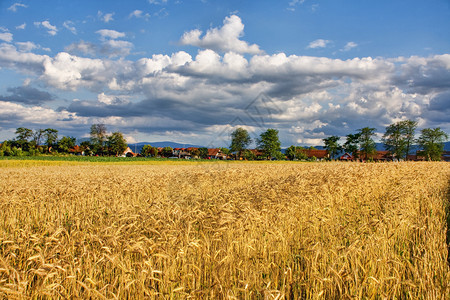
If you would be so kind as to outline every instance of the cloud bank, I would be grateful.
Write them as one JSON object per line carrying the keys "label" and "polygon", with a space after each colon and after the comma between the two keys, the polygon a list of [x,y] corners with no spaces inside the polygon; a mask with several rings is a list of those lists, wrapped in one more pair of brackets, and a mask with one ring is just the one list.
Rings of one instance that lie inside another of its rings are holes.
{"label": "cloud bank", "polygon": [[[230,130],[239,126],[245,126],[255,135],[270,127],[279,129],[283,145],[300,144],[320,144],[321,139],[330,135],[344,136],[366,126],[376,127],[382,132],[386,125],[399,120],[414,119],[423,127],[441,126],[445,130],[450,130],[448,121],[450,86],[450,54],[421,57],[376,58],[366,57],[343,60],[323,57],[263,53],[258,47],[241,40],[243,29],[242,21],[236,15],[225,18],[223,27],[209,30],[203,37],[200,31],[189,31],[181,37],[182,44],[202,47],[195,56],[181,50],[170,55],[158,54],[134,60],[111,56],[104,58],[82,56],[89,53],[94,57],[100,49],[88,42],[80,42],[54,56],[33,54],[33,45],[19,45],[20,49],[9,43],[0,43],[0,67],[14,70],[28,75],[34,84],[58,91],[88,91],[93,96],[82,99],[68,99],[63,106],[52,108],[55,97],[43,90],[30,86],[8,88],[8,94],[0,96],[0,127],[13,129],[18,123],[27,126],[57,126],[77,135],[81,131],[88,132],[89,124],[101,122],[123,131],[127,134],[144,136],[148,140],[163,138],[207,145],[226,145]],[[131,49],[132,43],[117,39],[125,37],[123,33],[111,30],[98,30],[98,35],[113,49]],[[349,43],[348,49],[357,45]]]}

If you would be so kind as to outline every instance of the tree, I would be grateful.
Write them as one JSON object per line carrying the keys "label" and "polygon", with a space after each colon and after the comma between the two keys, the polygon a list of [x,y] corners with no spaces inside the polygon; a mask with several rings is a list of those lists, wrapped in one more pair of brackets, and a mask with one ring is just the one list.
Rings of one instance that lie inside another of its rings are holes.
{"label": "tree", "polygon": [[109,136],[108,136],[106,144],[107,146],[108,152],[113,155],[118,156],[124,153],[128,146],[126,140],[121,132],[114,132]]}
{"label": "tree", "polygon": [[35,131],[33,135],[33,140],[35,144],[37,147],[40,146],[41,140],[44,136],[45,132],[45,130],[44,129],[39,129]]}
{"label": "tree", "polygon": [[204,147],[202,147],[198,149],[199,153],[199,157],[203,159],[206,159],[208,156],[208,149]]}
{"label": "tree", "polygon": [[158,149],[155,147],[150,146],[152,145],[144,145],[142,149],[141,150],[141,155],[146,157],[150,156],[152,157],[157,155],[158,153]]}
{"label": "tree", "polygon": [[222,147],[221,149],[220,147],[221,152],[226,155],[228,155],[226,156],[230,155],[230,153],[231,153],[229,149],[227,148]]}
{"label": "tree", "polygon": [[17,135],[16,140],[16,141],[27,142],[33,135],[33,131],[30,129],[23,127],[19,127],[18,129],[17,127],[15,134]]}
{"label": "tree", "polygon": [[359,138],[360,150],[362,155],[366,160],[370,157],[374,157],[373,156],[376,152],[376,145],[373,139],[373,137],[375,134],[376,129],[374,128],[365,127],[363,128],[358,130],[359,134],[360,134]]}
{"label": "tree", "polygon": [[58,139],[58,130],[50,128],[48,128],[44,130],[44,136],[46,140],[45,144],[46,144],[48,148],[48,152],[51,152],[51,148],[55,145]]}
{"label": "tree", "polygon": [[308,158],[305,152],[305,149],[299,146],[295,146],[291,145],[291,146],[287,148],[285,153],[289,160],[299,159],[302,160],[302,159],[306,159]]}
{"label": "tree", "polygon": [[91,143],[93,147],[93,149],[91,149],[94,153],[102,155],[104,151],[104,148],[107,138],[106,130],[107,131],[105,124],[93,124],[90,129],[90,135]]}
{"label": "tree", "polygon": [[330,136],[330,137],[323,139],[324,143],[330,159],[334,159],[335,155],[339,153],[342,149],[338,142],[340,138],[341,137],[335,136]]}
{"label": "tree", "polygon": [[415,142],[415,133],[418,124],[417,121],[407,120],[403,121],[402,121],[405,139],[406,149],[406,159],[407,157],[407,156],[410,152],[411,145]]}
{"label": "tree", "polygon": [[235,129],[231,134],[231,140],[230,151],[233,152],[237,152],[238,156],[241,157],[243,152],[248,146],[252,141],[249,134],[246,129],[240,128]]}
{"label": "tree", "polygon": [[406,158],[409,153],[409,150],[414,140],[415,130],[417,126],[417,122],[408,120],[397,122],[392,124],[387,127],[382,139],[386,150],[396,157],[400,159],[401,158]]}
{"label": "tree", "polygon": [[359,143],[360,135],[361,134],[358,133],[354,134],[350,134],[346,136],[346,141],[343,146],[344,151],[350,154],[355,158],[358,158]]}
{"label": "tree", "polygon": [[76,144],[76,138],[72,137],[68,137],[64,136],[57,142],[57,146],[58,152],[63,153],[68,153],[70,148],[71,149],[74,148]]}
{"label": "tree", "polygon": [[12,140],[12,146],[22,150],[27,152],[30,148],[30,144],[29,140],[32,136],[34,132],[30,129],[23,127],[18,127],[15,132],[17,136],[13,142]]}
{"label": "tree", "polygon": [[439,128],[426,128],[421,131],[421,135],[418,140],[418,142],[422,149],[426,159],[433,161],[437,161],[441,160],[441,158],[444,148],[444,142],[449,138],[448,134],[443,131]]}
{"label": "tree", "polygon": [[405,157],[406,151],[406,141],[403,132],[403,128],[399,121],[386,127],[386,131],[382,138],[382,141],[386,150],[390,152],[394,156],[399,159]]}
{"label": "tree", "polygon": [[84,155],[91,156],[93,153],[91,149],[93,149],[93,147],[90,141],[84,141],[80,143],[80,147],[82,151],[83,153],[84,151]]}
{"label": "tree", "polygon": [[161,154],[163,155],[161,156],[168,158],[166,157],[171,157],[173,154],[173,149],[170,147],[164,147]]}
{"label": "tree", "polygon": [[260,134],[260,138],[257,141],[258,148],[264,152],[267,157],[273,158],[271,157],[279,158],[282,156],[281,149],[281,144],[279,140],[278,133],[279,131],[275,129],[267,129],[266,131]]}

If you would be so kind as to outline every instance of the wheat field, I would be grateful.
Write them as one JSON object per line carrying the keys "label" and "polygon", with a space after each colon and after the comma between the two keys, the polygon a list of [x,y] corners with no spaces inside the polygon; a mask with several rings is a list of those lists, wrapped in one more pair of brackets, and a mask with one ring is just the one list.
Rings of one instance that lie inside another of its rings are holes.
{"label": "wheat field", "polygon": [[229,163],[133,165],[97,164],[39,165],[9,165],[0,167],[0,297],[12,299],[43,298],[144,299],[450,299],[450,270],[448,262],[447,232],[449,197],[450,163]]}

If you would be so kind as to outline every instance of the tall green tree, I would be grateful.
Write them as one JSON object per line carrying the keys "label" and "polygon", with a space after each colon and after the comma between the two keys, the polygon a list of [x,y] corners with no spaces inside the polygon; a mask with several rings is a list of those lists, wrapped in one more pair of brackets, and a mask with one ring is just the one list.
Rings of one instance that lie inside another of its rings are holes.
{"label": "tall green tree", "polygon": [[373,157],[373,156],[376,152],[376,145],[374,140],[373,139],[374,134],[375,136],[376,129],[374,128],[365,127],[358,130],[359,135],[360,134],[359,138],[360,150],[362,157],[367,160],[369,158]]}
{"label": "tall green tree", "polygon": [[44,129],[37,129],[39,130],[35,130],[35,132],[33,134],[33,139],[37,147],[38,146],[39,146],[43,137],[44,137],[45,131]]}
{"label": "tall green tree", "polygon": [[397,158],[406,158],[409,153],[411,145],[414,141],[415,131],[417,126],[417,122],[409,120],[397,122],[386,127],[386,131],[382,139],[385,149]]}
{"label": "tall green tree", "polygon": [[274,158],[279,158],[282,156],[281,149],[281,143],[280,143],[278,135],[279,131],[275,129],[267,129],[266,131],[260,134],[260,138],[257,141],[258,148],[263,151],[266,156],[271,158],[276,157]]}
{"label": "tall green tree", "polygon": [[72,149],[76,144],[76,138],[72,137],[63,136],[57,143],[57,146],[58,152],[63,153],[68,153],[70,149]]}
{"label": "tall green tree", "polygon": [[405,139],[406,147],[406,159],[410,151],[411,147],[415,141],[415,133],[417,128],[418,122],[416,121],[408,120],[404,120],[406,121],[402,121]]}
{"label": "tall green tree", "polygon": [[206,159],[208,156],[208,149],[206,147],[202,147],[198,149],[199,153],[199,157],[203,159]]}
{"label": "tall green tree", "polygon": [[164,147],[161,154],[162,156],[168,158],[166,157],[171,157],[173,154],[173,148],[169,147]]}
{"label": "tall green tree", "polygon": [[28,142],[28,141],[33,135],[33,130],[23,127],[19,127],[18,129],[17,127],[15,134],[17,135],[16,139],[17,141],[21,141]]}
{"label": "tall green tree", "polygon": [[104,154],[105,146],[107,139],[107,129],[105,124],[93,124],[90,129],[90,137],[91,143],[93,147],[93,152],[97,154],[102,155]]}
{"label": "tall green tree", "polygon": [[58,138],[58,130],[52,128],[48,128],[44,130],[45,144],[46,144],[48,148],[48,152],[51,152],[51,148],[56,145]]}
{"label": "tall green tree", "polygon": [[17,135],[13,143],[13,145],[25,151],[28,151],[30,147],[29,143],[29,139],[33,136],[33,131],[30,129],[23,127],[19,127],[18,129],[17,127],[15,134]]}
{"label": "tall green tree", "polygon": [[157,155],[158,153],[158,149],[155,147],[150,146],[152,145],[144,145],[140,152],[142,156],[146,157],[150,156],[153,157]]}
{"label": "tall green tree", "polygon": [[118,156],[122,154],[126,150],[128,146],[126,140],[121,132],[114,132],[109,136],[107,137],[107,141],[106,143],[109,154],[112,155]]}
{"label": "tall green tree", "polygon": [[233,152],[237,152],[237,156],[241,157],[244,150],[249,146],[252,141],[248,132],[248,131],[242,128],[238,128],[232,132],[231,135],[231,140],[230,151]]}
{"label": "tall green tree", "polygon": [[344,151],[350,154],[355,158],[358,158],[359,143],[360,135],[361,134],[358,133],[354,134],[349,134],[346,136],[346,140],[343,146]]}
{"label": "tall green tree", "polygon": [[448,134],[443,131],[439,128],[428,128],[421,130],[421,135],[418,140],[418,142],[422,149],[426,159],[433,161],[437,161],[441,160],[441,158],[444,148],[444,142],[449,138]]}
{"label": "tall green tree", "polygon": [[401,123],[397,122],[392,124],[387,127],[385,132],[382,138],[382,141],[386,150],[388,151],[394,156],[399,159],[405,157],[406,153],[406,140],[404,134],[404,129]]}
{"label": "tall green tree", "polygon": [[291,160],[297,159],[301,160],[303,159],[307,159],[308,157],[305,152],[305,150],[304,148],[299,146],[295,146],[291,145],[291,146],[287,148],[285,153],[288,159]]}
{"label": "tall green tree", "polygon": [[342,148],[339,144],[340,137],[336,136],[330,136],[330,137],[323,139],[325,145],[325,149],[327,150],[330,159],[334,159],[337,153],[341,152]]}

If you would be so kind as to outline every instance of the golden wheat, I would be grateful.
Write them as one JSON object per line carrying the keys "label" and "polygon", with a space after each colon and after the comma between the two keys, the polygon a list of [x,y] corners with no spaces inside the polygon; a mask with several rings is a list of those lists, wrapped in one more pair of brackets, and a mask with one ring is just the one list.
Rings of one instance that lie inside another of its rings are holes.
{"label": "golden wheat", "polygon": [[192,164],[184,165],[82,165],[10,167],[0,169],[0,294],[5,298],[86,298],[109,299],[145,298],[313,299],[419,298],[426,299],[446,299],[450,292],[450,272],[446,239],[450,168],[449,163],[394,163],[372,164],[347,163],[219,164]]}

